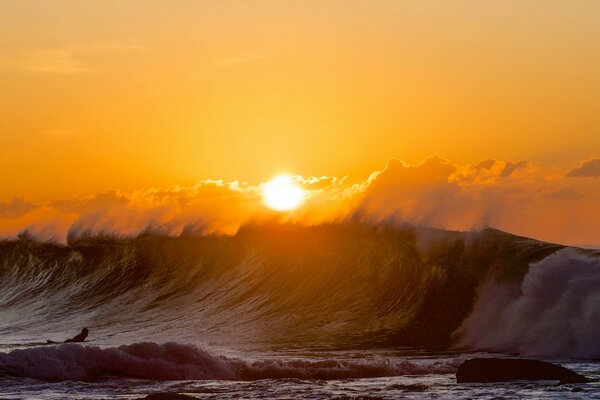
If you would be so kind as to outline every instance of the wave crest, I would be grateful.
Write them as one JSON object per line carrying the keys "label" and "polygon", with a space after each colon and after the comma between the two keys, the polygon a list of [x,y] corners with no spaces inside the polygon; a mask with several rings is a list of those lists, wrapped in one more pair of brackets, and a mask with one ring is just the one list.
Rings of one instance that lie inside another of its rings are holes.
{"label": "wave crest", "polygon": [[459,332],[461,338],[459,344],[464,347],[503,352],[517,352],[524,355],[541,356],[566,356],[586,358],[600,358],[600,342],[597,335],[600,330],[600,258],[573,248],[567,248],[549,256],[537,263],[532,263],[527,274],[520,284],[509,285],[492,279],[485,283],[479,291],[479,297],[473,312],[465,321]]}
{"label": "wave crest", "polygon": [[216,355],[192,345],[173,343],[160,344],[147,342],[110,348],[103,348],[73,344],[63,344],[53,347],[40,347],[17,350],[4,354],[0,354],[0,375],[29,378],[52,382],[73,380],[88,381],[111,377],[162,380],[248,380],[293,378],[300,379],[334,379],[451,373],[456,371],[458,361],[452,360],[445,362],[422,363],[388,358],[381,358],[370,360],[348,360],[328,359],[324,360],[280,359],[273,359],[250,361]]}
{"label": "wave crest", "polygon": [[309,345],[341,349],[362,347],[413,346],[440,349],[450,346],[450,337],[473,308],[477,286],[492,272],[509,282],[521,281],[532,261],[538,261],[562,247],[518,237],[490,229],[477,233],[460,233],[423,228],[345,223],[305,227],[291,224],[246,226],[233,236],[211,236],[174,238],[148,235],[132,239],[90,238],[65,246],[38,243],[27,239],[0,243],[0,306],[4,311],[0,329],[13,344],[20,344],[42,339],[62,340],[74,334],[66,330],[89,326],[93,340],[107,340],[102,345],[131,343],[141,339],[162,343],[176,337],[179,342],[211,343],[238,348]]}

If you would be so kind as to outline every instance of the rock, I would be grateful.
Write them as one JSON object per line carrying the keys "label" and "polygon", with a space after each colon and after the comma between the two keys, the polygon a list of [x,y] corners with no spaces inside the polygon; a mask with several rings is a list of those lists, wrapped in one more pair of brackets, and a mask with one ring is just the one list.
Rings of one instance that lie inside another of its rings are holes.
{"label": "rock", "polygon": [[458,383],[473,382],[500,382],[522,380],[534,381],[537,380],[558,380],[562,383],[585,383],[589,381],[586,377],[564,367],[547,362],[536,360],[524,359],[476,358],[464,362],[458,369],[456,376]]}

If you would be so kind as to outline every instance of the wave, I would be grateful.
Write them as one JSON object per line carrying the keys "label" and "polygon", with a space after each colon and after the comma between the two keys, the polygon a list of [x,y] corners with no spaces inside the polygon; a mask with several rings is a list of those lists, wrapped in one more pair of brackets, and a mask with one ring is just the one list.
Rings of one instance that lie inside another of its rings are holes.
{"label": "wave", "polygon": [[460,346],[479,349],[503,352],[517,352],[524,355],[543,356],[565,356],[585,358],[600,358],[600,342],[597,335],[600,330],[600,258],[573,248],[567,248],[553,254],[530,266],[528,273],[520,283],[511,285],[491,279],[484,284],[480,290],[479,297],[473,312],[466,320],[459,331],[460,338]]}
{"label": "wave", "polygon": [[[501,325],[489,315],[511,315],[510,309],[518,309],[524,316],[541,310],[521,304],[546,304],[546,292],[570,302],[542,310],[548,321],[554,316],[564,324],[577,320],[583,326],[568,338],[576,344],[560,347],[562,354],[588,354],[588,320],[598,314],[594,306],[575,308],[576,294],[571,285],[597,275],[598,255],[590,251],[565,250],[563,246],[540,242],[491,229],[466,233],[388,224],[338,223],[306,227],[289,224],[247,225],[234,236],[194,236],[172,237],[145,235],[130,239],[102,237],[72,239],[67,246],[39,243],[25,237],[18,240],[0,242],[0,306],[3,311],[0,326],[3,342],[17,344],[48,339],[63,340],[86,326],[91,330],[90,339],[103,346],[140,341],[207,343],[236,347],[306,347],[345,348],[395,346],[413,346],[445,350],[456,341],[472,349],[489,348],[512,352],[534,347],[535,335],[527,342],[500,340],[503,332],[515,332],[523,321],[508,317],[509,325]],[[587,287],[586,301],[598,305],[596,283]],[[500,290],[503,294],[487,308],[489,290]],[[542,330],[547,322],[538,322],[534,315],[529,322],[532,330]],[[563,273],[550,274],[552,270],[575,273],[569,281]],[[519,300],[524,292],[528,301]]]}
{"label": "wave", "polygon": [[143,342],[111,348],[103,348],[73,344],[64,344],[54,347],[41,347],[18,350],[5,354],[0,354],[0,375],[36,379],[51,382],[74,380],[87,381],[109,378],[135,378],[157,380],[247,380],[292,378],[299,379],[336,379],[409,375],[442,374],[456,372],[458,360],[427,362],[414,362],[389,358],[380,358],[373,360],[348,360],[328,359],[315,361],[298,359],[272,359],[251,361],[215,355],[203,349],[190,345],[171,343],[162,344]]}

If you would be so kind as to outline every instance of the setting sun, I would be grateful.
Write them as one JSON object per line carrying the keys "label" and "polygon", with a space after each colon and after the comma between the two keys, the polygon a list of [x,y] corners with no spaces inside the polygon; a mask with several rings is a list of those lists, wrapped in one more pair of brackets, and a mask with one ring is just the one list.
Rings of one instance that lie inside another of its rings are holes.
{"label": "setting sun", "polygon": [[298,208],[303,202],[306,192],[293,182],[292,177],[285,175],[281,175],[272,179],[265,184],[263,191],[263,198],[266,205],[270,208],[277,211],[289,211]]}

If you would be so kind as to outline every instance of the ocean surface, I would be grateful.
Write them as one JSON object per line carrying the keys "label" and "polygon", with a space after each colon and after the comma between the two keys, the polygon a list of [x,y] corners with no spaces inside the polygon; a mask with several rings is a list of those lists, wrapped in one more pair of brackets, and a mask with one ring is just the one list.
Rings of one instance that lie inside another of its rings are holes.
{"label": "ocean surface", "polygon": [[[260,224],[244,226],[235,236],[194,236],[168,237],[149,233],[135,238],[70,236],[68,244],[41,243],[26,235],[0,242],[0,399],[138,399],[152,393],[180,393],[203,399],[259,399],[544,398],[600,398],[600,252],[534,241],[492,229],[466,233],[388,224],[338,223],[305,227],[292,224]],[[559,363],[591,378],[592,383],[559,385],[554,381],[486,384],[456,384],[455,371],[465,359],[488,356],[537,358]],[[46,344],[46,340],[61,342],[79,333],[84,326],[91,331],[85,343]]]}

